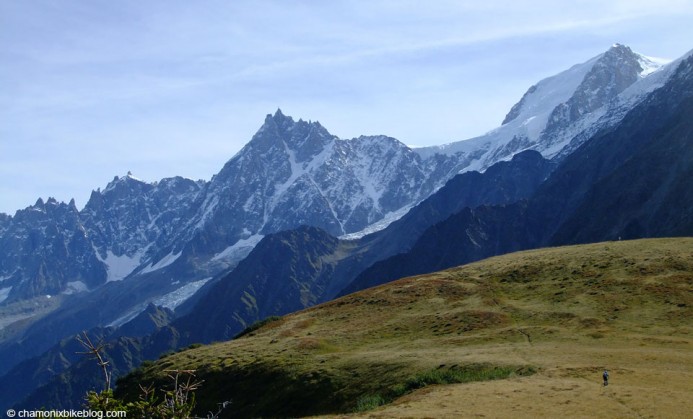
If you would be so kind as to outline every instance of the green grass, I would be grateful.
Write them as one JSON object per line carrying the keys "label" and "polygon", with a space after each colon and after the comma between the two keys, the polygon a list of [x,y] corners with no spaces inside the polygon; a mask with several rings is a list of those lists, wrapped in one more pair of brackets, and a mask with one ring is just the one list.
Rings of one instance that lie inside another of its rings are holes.
{"label": "green grass", "polygon": [[390,403],[392,401],[382,396],[378,394],[379,395],[368,395],[360,397],[357,401],[357,405],[353,412],[362,412],[369,411],[386,404]]}
{"label": "green grass", "polygon": [[238,338],[250,335],[255,331],[264,326],[271,323],[281,320],[282,316],[271,316],[256,322],[246,328],[235,336],[234,339],[238,339]]}
{"label": "green grass", "polygon": [[473,364],[460,367],[456,366],[448,369],[437,368],[417,374],[403,383],[396,384],[382,394],[368,395],[361,396],[357,401],[355,412],[365,412],[389,403],[416,390],[432,385],[440,385],[455,384],[504,379],[513,376],[528,376],[537,372],[536,368],[529,366],[500,366],[489,364]]}

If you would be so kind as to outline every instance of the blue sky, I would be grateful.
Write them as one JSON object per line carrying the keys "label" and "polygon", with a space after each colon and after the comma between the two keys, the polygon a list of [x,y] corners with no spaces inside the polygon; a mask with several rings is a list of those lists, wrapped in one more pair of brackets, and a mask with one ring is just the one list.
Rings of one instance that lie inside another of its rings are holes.
{"label": "blue sky", "polygon": [[12,213],[50,195],[64,202],[74,198],[81,209],[92,190],[129,171],[146,182],[177,175],[208,180],[251,138],[266,116],[280,107],[287,116],[320,121],[330,132],[343,138],[375,134],[388,134],[410,145],[432,145],[470,138],[495,128],[531,84],[605,51],[617,41],[645,55],[675,59],[693,48],[693,1],[492,1],[226,1],[0,0],[0,212]]}

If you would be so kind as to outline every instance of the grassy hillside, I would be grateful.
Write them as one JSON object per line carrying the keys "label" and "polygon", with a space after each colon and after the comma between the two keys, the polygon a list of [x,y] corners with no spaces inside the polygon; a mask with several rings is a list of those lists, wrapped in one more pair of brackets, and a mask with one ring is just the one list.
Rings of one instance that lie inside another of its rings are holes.
{"label": "grassy hillside", "polygon": [[[268,323],[239,339],[175,353],[125,378],[118,390],[136,398],[137,384],[161,381],[169,369],[193,369],[204,382],[198,394],[201,411],[215,410],[216,402],[233,400],[227,414],[237,416],[294,416],[324,414],[344,414],[386,403],[359,415],[382,417],[551,416],[612,416],[677,417],[693,410],[693,292],[693,238],[613,242],[537,250],[506,255],[436,273],[409,278],[354,294]],[[471,376],[472,383],[421,386],[427,383],[465,381],[446,377]],[[612,385],[601,387],[601,370],[611,370]],[[506,378],[502,380],[478,381],[474,379]]]}

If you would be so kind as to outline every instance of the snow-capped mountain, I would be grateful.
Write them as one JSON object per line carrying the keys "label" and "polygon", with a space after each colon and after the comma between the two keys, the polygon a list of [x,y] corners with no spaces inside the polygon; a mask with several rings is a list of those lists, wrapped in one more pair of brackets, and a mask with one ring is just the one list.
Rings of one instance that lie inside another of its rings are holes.
{"label": "snow-capped mountain", "polygon": [[225,164],[221,171],[199,190],[188,214],[175,233],[162,236],[141,258],[142,265],[134,270],[132,276],[151,275],[164,275],[176,278],[182,284],[215,276],[234,267],[265,235],[306,225],[318,227],[336,236],[357,232],[425,198],[433,192],[439,180],[428,171],[420,156],[396,139],[384,136],[364,136],[347,141],[332,135],[318,122],[295,121],[278,110],[272,115],[267,115],[263,124],[247,145]]}
{"label": "snow-capped mountain", "polygon": [[73,201],[68,204],[60,203],[51,198],[44,202],[41,198],[32,206],[17,212],[14,217],[5,217],[3,224],[3,233],[0,237],[0,298],[14,300],[86,291],[109,281],[123,279],[139,266],[149,251],[179,229],[178,225],[185,217],[203,183],[180,178],[165,179],[156,183],[145,183],[129,174],[121,178],[116,177],[103,191],[94,191],[84,210],[78,211]]}
{"label": "snow-capped mountain", "polygon": [[433,185],[427,181],[429,174],[422,167],[420,157],[405,145],[393,138],[382,136],[361,137],[350,140],[342,140],[332,135],[318,122],[295,121],[278,110],[274,115],[267,115],[265,122],[249,143],[214,177],[202,193],[198,211],[188,224],[186,233],[192,238],[193,245],[203,238],[207,244],[213,239],[217,243],[213,250],[220,251],[240,240],[255,235],[263,235],[304,225],[316,226],[334,235],[340,235],[358,231],[382,219],[385,215],[423,198],[432,192]]}
{"label": "snow-capped mountain", "polygon": [[128,275],[145,261],[150,252],[155,253],[158,246],[165,244],[176,234],[187,219],[197,196],[205,183],[201,181],[196,182],[179,177],[167,178],[155,183],[146,183],[129,174],[115,179],[103,190],[93,191],[89,200],[80,215],[98,257],[108,267],[108,281],[120,280]]}
{"label": "snow-capped mountain", "polygon": [[460,164],[455,167],[457,171],[484,170],[496,162],[509,159],[518,152],[529,149],[537,150],[546,158],[561,158],[573,150],[600,128],[615,124],[635,103],[664,82],[669,72],[661,72],[668,60],[654,59],[634,52],[627,46],[615,44],[606,52],[556,75],[545,79],[530,87],[518,103],[513,106],[503,121],[502,125],[486,134],[472,139],[443,145],[416,149],[425,159],[438,154],[451,157]]}

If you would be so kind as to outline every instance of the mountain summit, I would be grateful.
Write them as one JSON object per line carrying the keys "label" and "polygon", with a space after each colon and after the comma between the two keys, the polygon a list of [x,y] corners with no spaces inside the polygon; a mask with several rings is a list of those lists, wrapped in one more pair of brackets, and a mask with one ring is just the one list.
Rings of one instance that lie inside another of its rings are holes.
{"label": "mountain summit", "polygon": [[204,192],[200,209],[194,218],[194,225],[203,233],[210,224],[216,231],[221,223],[228,234],[224,241],[227,246],[255,234],[266,234],[303,225],[312,225],[336,235],[356,232],[379,220],[388,213],[419,200],[431,193],[434,187],[425,183],[428,174],[422,166],[420,158],[401,142],[386,136],[361,137],[350,140],[342,140],[331,134],[318,122],[295,121],[278,110],[274,115],[267,115],[264,123],[252,139],[212,180]]}
{"label": "mountain summit", "polygon": [[[553,107],[548,120],[557,125],[562,118],[572,123],[586,113],[593,111],[606,104],[629,86],[636,82],[647,68],[648,74],[661,66],[651,59],[633,52],[629,47],[619,44],[614,44],[609,50],[584,64],[576,66],[560,75],[560,84],[564,88],[553,98],[560,103],[552,103],[547,106]],[[553,77],[544,80],[530,88],[518,103],[513,106],[503,121],[504,125],[518,118],[524,122],[540,113],[539,111],[540,101],[545,101],[554,90]]]}
{"label": "mountain summit", "polygon": [[520,100],[509,111],[500,127],[480,137],[441,146],[428,147],[417,150],[424,156],[439,154],[454,156],[467,166],[457,167],[458,170],[484,170],[499,160],[506,160],[522,150],[535,149],[548,158],[563,158],[599,129],[616,124],[628,109],[661,83],[652,83],[653,78],[661,82],[669,74],[658,74],[666,62],[635,53],[627,46],[615,44],[605,52],[554,76],[545,79],[530,87]]}
{"label": "mountain summit", "polygon": [[[550,114],[543,136],[549,136],[590,113],[609,104],[622,92],[641,78],[645,69],[643,65],[647,58],[633,52],[629,47],[616,44],[599,57],[568,100],[556,106]],[[647,67],[649,71],[652,67]]]}

